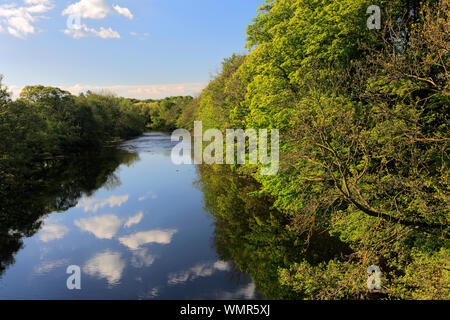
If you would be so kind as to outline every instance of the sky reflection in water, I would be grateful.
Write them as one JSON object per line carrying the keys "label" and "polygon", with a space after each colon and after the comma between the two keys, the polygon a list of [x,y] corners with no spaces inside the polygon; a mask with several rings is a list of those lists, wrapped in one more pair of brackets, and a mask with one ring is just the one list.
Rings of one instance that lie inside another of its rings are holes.
{"label": "sky reflection in water", "polygon": [[[173,143],[168,135],[151,133],[122,144],[122,148],[131,152],[138,152],[140,159],[128,165],[122,164],[115,172],[116,180],[97,190],[92,196],[80,198],[76,206],[64,212],[52,213],[46,217],[42,228],[33,236],[24,240],[24,246],[15,256],[15,261],[0,278],[0,299],[94,299],[226,299],[253,298],[255,289],[248,276],[240,277],[239,282],[232,276],[231,264],[218,259],[212,244],[213,228],[212,219],[203,209],[202,194],[194,185],[197,175],[194,165],[174,166],[169,156]],[[66,268],[70,265],[79,265],[82,271],[82,289],[71,291],[66,288]]]}

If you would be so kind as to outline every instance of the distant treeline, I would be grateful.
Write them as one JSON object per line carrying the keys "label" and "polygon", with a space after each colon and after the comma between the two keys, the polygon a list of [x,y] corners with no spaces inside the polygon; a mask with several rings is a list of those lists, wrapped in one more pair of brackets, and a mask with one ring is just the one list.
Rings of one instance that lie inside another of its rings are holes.
{"label": "distant treeline", "polygon": [[17,99],[12,100],[7,88],[1,86],[2,79],[0,74],[0,174],[13,174],[14,168],[21,168],[21,174],[26,163],[30,168],[43,165],[44,160],[101,147],[104,143],[139,135],[146,130],[157,130],[170,131],[180,126],[191,125],[183,121],[192,121],[192,117],[187,117],[188,111],[192,106],[193,97],[172,97],[159,100],[140,100],[117,97],[112,94],[88,92],[75,96],[68,92],[55,87],[33,86],[28,86],[24,88]]}
{"label": "distant treeline", "polygon": [[[104,143],[108,141],[139,135],[144,131],[145,117],[140,113],[140,109],[128,99],[114,97],[113,95],[91,93],[74,96],[68,92],[55,87],[33,86],[24,87],[19,98],[13,101],[6,89],[0,86],[0,174],[24,174],[24,164],[29,164],[28,168],[43,165],[44,161],[52,158],[99,147]],[[14,172],[16,168],[21,168],[20,172]]]}
{"label": "distant treeline", "polygon": [[179,128],[192,128],[194,117],[192,112],[194,108],[194,99],[189,96],[178,96],[176,97],[170,97],[160,100],[154,100],[150,99],[141,101],[134,99],[130,99],[140,110],[141,115],[145,117],[145,122],[146,128],[153,130],[157,130],[170,131]]}

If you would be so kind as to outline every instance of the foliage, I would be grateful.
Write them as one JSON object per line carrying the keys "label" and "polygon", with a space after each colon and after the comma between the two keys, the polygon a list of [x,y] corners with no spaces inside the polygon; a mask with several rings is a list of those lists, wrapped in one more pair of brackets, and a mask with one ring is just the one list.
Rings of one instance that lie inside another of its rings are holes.
{"label": "foliage", "polygon": [[157,130],[170,131],[180,127],[187,129],[193,129],[193,119],[195,115],[193,114],[194,103],[193,98],[189,96],[179,96],[177,97],[170,97],[160,100],[141,101],[134,104],[141,110],[141,114],[146,118],[146,127],[153,130]]}
{"label": "foliage", "polygon": [[120,180],[114,173],[120,164],[131,165],[137,158],[137,154],[131,153],[110,148],[106,148],[99,151],[87,151],[69,158],[58,158],[45,161],[45,166],[41,167],[31,166],[27,163],[17,169],[23,176],[8,176],[0,181],[0,277],[8,266],[15,263],[14,255],[23,247],[23,239],[34,235],[41,228],[46,215],[55,212],[63,212],[77,205],[79,199],[84,196],[90,197],[96,190],[105,185],[111,188],[120,184]]}
{"label": "foliage", "polygon": [[202,92],[198,104],[198,114],[203,123],[203,128],[207,129],[212,128],[216,128],[224,130],[228,128],[233,128],[233,121],[229,115],[237,108],[244,97],[245,91],[245,87],[241,84],[245,82],[236,76],[236,72],[243,63],[246,57],[242,55],[233,55],[232,57],[224,60],[221,71],[216,78],[212,80]]}
{"label": "foliage", "polygon": [[252,178],[240,176],[232,172],[229,167],[200,165],[198,169],[200,174],[199,186],[203,193],[206,208],[215,218],[215,234],[214,241],[220,260],[228,261],[234,266],[235,272],[249,274],[255,284],[257,292],[263,294],[265,299],[294,299],[298,297],[298,293],[286,286],[280,286],[279,268],[287,267],[304,257],[308,263],[315,264],[339,257],[343,254],[349,252],[348,248],[336,238],[320,232],[315,233],[308,246],[305,246],[304,238],[291,231],[289,227],[289,219],[276,210],[270,208],[273,201],[270,197],[259,197],[252,195],[260,186]]}
{"label": "foliage", "polygon": [[[369,30],[366,26],[366,10],[372,1],[290,0],[274,0],[259,8],[259,13],[247,31],[250,54],[244,57],[238,56],[225,60],[221,71],[200,95],[197,113],[205,128],[278,128],[281,133],[280,145],[281,155],[280,172],[274,176],[261,176],[250,167],[240,168],[241,172],[252,173],[254,178],[261,183],[259,194],[274,197],[276,208],[291,218],[292,231],[301,235],[311,235],[316,228],[328,230],[351,247],[353,254],[345,260],[331,260],[314,267],[299,261],[281,271],[283,283],[292,287],[301,295],[324,299],[371,297],[360,281],[369,265],[378,264],[383,267],[385,278],[382,296],[392,298],[446,299],[450,294],[444,289],[448,282],[448,238],[450,214],[450,166],[449,147],[450,138],[449,105],[449,0],[425,1],[422,7],[419,1],[378,1],[383,11],[382,30]],[[321,283],[313,285],[314,278]]]}
{"label": "foliage", "polygon": [[42,167],[47,159],[79,152],[85,149],[97,148],[107,141],[139,135],[144,131],[144,118],[140,113],[140,109],[127,99],[114,97],[113,95],[88,93],[87,95],[73,96],[68,92],[55,87],[33,86],[27,86],[22,91],[19,98],[13,101],[8,96],[5,89],[0,89],[2,102],[0,106],[0,133],[2,138],[0,142],[0,175],[27,175],[27,170],[34,171],[36,165]]}

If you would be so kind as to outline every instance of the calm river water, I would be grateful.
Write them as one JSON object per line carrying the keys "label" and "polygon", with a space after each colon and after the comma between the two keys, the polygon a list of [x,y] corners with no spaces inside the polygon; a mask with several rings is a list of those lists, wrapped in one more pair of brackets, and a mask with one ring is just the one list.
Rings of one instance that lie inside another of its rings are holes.
{"label": "calm river water", "polygon": [[[199,170],[193,165],[176,166],[172,163],[170,155],[173,144],[168,135],[157,133],[148,133],[136,139],[124,142],[118,150],[112,148],[97,156],[87,155],[56,164],[33,182],[10,191],[4,201],[2,234],[0,238],[0,299],[252,299],[258,296],[251,278],[237,269],[232,261],[223,261],[218,255],[215,242],[215,218],[205,211],[204,195],[199,186]],[[70,275],[65,272],[71,264],[81,268],[81,290],[68,290],[66,282]]]}

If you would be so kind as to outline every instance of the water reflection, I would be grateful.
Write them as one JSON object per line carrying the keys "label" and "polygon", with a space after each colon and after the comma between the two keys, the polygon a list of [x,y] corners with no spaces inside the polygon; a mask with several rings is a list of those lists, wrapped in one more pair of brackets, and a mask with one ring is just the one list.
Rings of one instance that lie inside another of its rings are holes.
{"label": "water reflection", "polygon": [[132,217],[128,218],[128,219],[124,225],[127,228],[129,228],[140,223],[144,216],[143,211],[140,211],[138,214]]}
{"label": "water reflection", "polygon": [[[0,293],[0,298],[79,299],[251,299],[255,298],[284,299],[299,298],[298,294],[280,285],[279,270],[299,261],[307,261],[311,266],[347,253],[348,249],[337,239],[316,231],[307,246],[304,238],[289,229],[290,222],[287,217],[272,209],[272,199],[253,195],[260,188],[252,180],[235,175],[227,166],[175,166],[170,160],[170,151],[173,145],[169,136],[161,134],[147,134],[122,145],[127,151],[111,148],[99,153],[54,161],[51,165],[36,170],[32,177],[18,177],[0,185]],[[66,267],[73,264],[82,267],[82,290],[78,293],[66,289]]]}
{"label": "water reflection", "polygon": [[120,281],[124,270],[126,265],[124,261],[120,252],[112,252],[108,250],[105,252],[97,254],[87,261],[83,268],[84,273],[94,277],[102,278],[106,279],[109,285],[117,285]]}
{"label": "water reflection", "polygon": [[[43,224],[45,216],[52,212],[63,212],[77,205],[80,198],[84,196],[89,197],[94,191],[103,186],[111,189],[120,185],[120,179],[115,175],[115,171],[120,164],[125,164],[129,165],[139,159],[137,154],[121,151],[107,149],[100,152],[79,155],[65,159],[50,160],[40,166],[34,165],[26,170],[16,169],[17,174],[0,183],[0,277],[9,266],[15,263],[14,255],[23,247],[23,239],[34,235],[38,230],[42,228],[39,238],[44,243],[63,238],[69,231],[67,227],[55,224]],[[27,175],[22,175],[21,172],[27,172]]]}
{"label": "water reflection", "polygon": [[110,215],[96,216],[84,219],[75,220],[74,224],[81,229],[92,234],[99,239],[112,239],[117,233],[122,224],[122,220],[115,215],[109,214]]}
{"label": "water reflection", "polygon": [[96,198],[89,198],[83,199],[78,203],[77,207],[83,207],[85,212],[91,211],[95,213],[96,212],[100,209],[108,205],[111,209],[117,206],[119,207],[121,206],[128,201],[129,195],[123,195],[121,196],[112,196],[106,199]]}
{"label": "water reflection", "polygon": [[[214,227],[208,214],[203,209],[203,194],[193,184],[198,175],[195,166],[175,166],[170,160],[170,151],[174,144],[166,134],[146,134],[139,138],[123,143],[122,149],[111,148],[95,155],[82,155],[68,159],[61,159],[36,170],[32,177],[22,177],[1,185],[0,194],[1,198],[0,259],[3,273],[0,277],[0,299],[56,299],[202,299],[228,297],[249,297],[249,291],[255,292],[250,277],[243,274],[237,280],[232,262],[219,258],[211,242]],[[66,268],[70,265],[79,265],[82,270],[82,291],[66,290]]]}
{"label": "water reflection", "polygon": [[158,197],[157,195],[150,191],[146,193],[147,194],[138,198],[139,201],[143,201],[149,199],[157,199]]}
{"label": "water reflection", "polygon": [[46,243],[54,240],[61,239],[69,232],[69,230],[66,226],[53,224],[51,225],[45,225],[41,228],[41,232],[40,233],[39,238],[41,241]]}
{"label": "water reflection", "polygon": [[135,139],[130,140],[126,141],[121,144],[121,148],[130,152],[144,152],[157,153],[162,154],[166,156],[170,156],[172,148],[178,143],[176,142],[172,142],[169,136],[164,134],[158,133],[147,133],[142,136]]}
{"label": "water reflection", "polygon": [[156,258],[156,256],[149,253],[147,249],[140,249],[138,250],[134,250],[133,252],[133,256],[131,262],[132,266],[136,268],[150,267],[154,262]]}
{"label": "water reflection", "polygon": [[152,230],[148,231],[140,232],[123,237],[119,238],[119,242],[132,250],[138,250],[142,245],[154,243],[163,245],[170,244],[172,240],[173,235],[179,230],[176,229],[172,229],[168,230]]}
{"label": "water reflection", "polygon": [[228,292],[226,291],[220,292],[216,298],[220,300],[241,300],[239,299],[249,300],[254,299],[257,295],[255,289],[255,285],[253,282],[234,291]]}
{"label": "water reflection", "polygon": [[[174,144],[166,134],[146,134],[139,138],[122,143],[125,150],[111,148],[99,153],[58,160],[36,170],[32,177],[18,177],[0,185],[0,284],[0,298],[117,299],[249,299],[257,298],[282,299],[300,298],[292,289],[279,285],[279,270],[306,259],[312,265],[337,257],[348,249],[337,240],[322,233],[314,234],[308,246],[302,237],[290,231],[288,218],[271,209],[272,199],[251,195],[260,188],[250,179],[237,176],[226,166],[175,166],[170,160],[170,151]],[[82,291],[74,292],[66,289],[66,267],[73,264],[82,267]]]}
{"label": "water reflection", "polygon": [[61,260],[43,262],[34,269],[36,275],[43,275],[47,274],[52,271],[56,268],[62,267],[68,265],[69,261],[68,259],[59,259]]}
{"label": "water reflection", "polygon": [[296,262],[306,260],[312,264],[317,264],[340,256],[349,252],[347,246],[340,242],[338,238],[332,237],[323,232],[315,232],[309,242],[305,242],[307,236],[301,236],[289,230],[289,221],[287,217],[271,209],[272,199],[265,197],[258,197],[254,194],[259,188],[257,184],[250,179],[236,175],[226,166],[209,166],[203,165],[198,167],[200,179],[197,184],[204,194],[205,208],[214,216],[214,243],[220,260],[230,262],[237,278],[245,274],[251,275],[254,285],[249,285],[234,292],[223,292],[219,298],[252,298],[256,291],[266,299],[295,299],[300,298],[298,294],[286,287],[280,285],[278,269],[287,267]]}
{"label": "water reflection", "polygon": [[168,285],[177,285],[189,281],[193,281],[197,279],[197,278],[206,277],[212,276],[215,272],[222,271],[230,271],[231,267],[229,263],[222,261],[218,261],[216,262],[202,263],[195,266],[187,270],[169,274],[168,281]]}

